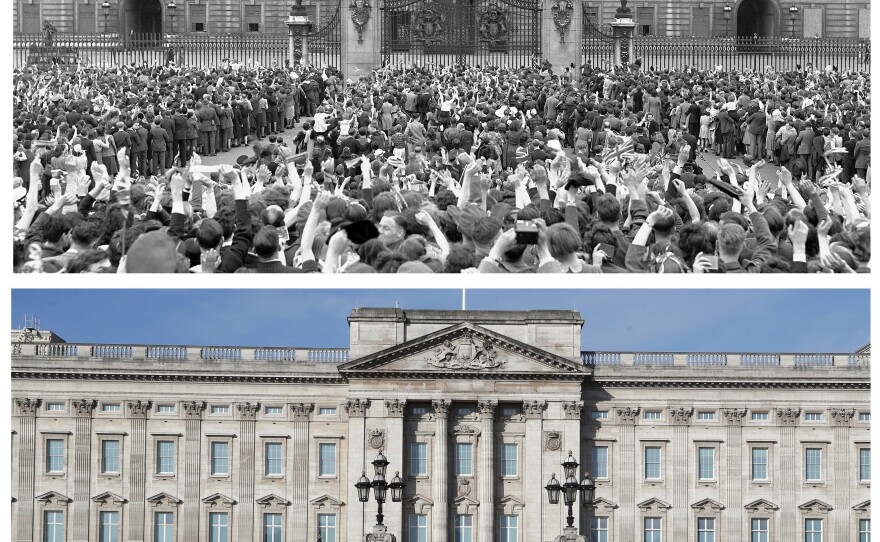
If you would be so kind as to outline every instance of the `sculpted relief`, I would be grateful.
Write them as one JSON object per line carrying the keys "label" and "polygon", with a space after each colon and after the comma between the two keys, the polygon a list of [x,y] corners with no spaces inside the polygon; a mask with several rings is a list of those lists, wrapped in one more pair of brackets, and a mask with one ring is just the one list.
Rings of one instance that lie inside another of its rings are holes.
{"label": "sculpted relief", "polygon": [[495,369],[507,362],[499,358],[499,354],[490,340],[479,340],[469,335],[456,341],[447,340],[430,354],[429,364],[444,369],[473,370]]}

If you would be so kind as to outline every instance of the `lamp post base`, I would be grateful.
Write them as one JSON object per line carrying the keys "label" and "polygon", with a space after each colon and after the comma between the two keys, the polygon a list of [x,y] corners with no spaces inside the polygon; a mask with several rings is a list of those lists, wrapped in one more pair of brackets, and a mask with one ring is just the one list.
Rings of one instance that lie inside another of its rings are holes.
{"label": "lamp post base", "polygon": [[554,542],[587,542],[586,536],[579,534],[577,527],[565,527],[562,534],[558,536],[554,539]]}
{"label": "lamp post base", "polygon": [[363,542],[396,542],[396,536],[387,532],[387,527],[384,525],[375,525],[372,533],[364,534]]}

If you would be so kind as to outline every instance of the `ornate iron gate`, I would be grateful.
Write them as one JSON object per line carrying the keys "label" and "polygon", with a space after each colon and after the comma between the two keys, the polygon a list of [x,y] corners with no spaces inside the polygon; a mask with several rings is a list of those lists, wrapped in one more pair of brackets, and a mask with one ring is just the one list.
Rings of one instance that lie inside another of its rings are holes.
{"label": "ornate iron gate", "polygon": [[604,68],[613,61],[613,32],[609,25],[601,25],[598,19],[598,7],[583,4],[583,64],[588,63],[595,68]]}
{"label": "ornate iron gate", "polygon": [[384,61],[392,64],[419,65],[430,63],[441,65],[463,64],[489,66],[519,67],[532,65],[533,59],[541,55],[541,0],[383,0],[381,19],[382,55]]}
{"label": "ornate iron gate", "polygon": [[[307,35],[309,60],[315,67],[341,67],[341,20],[340,16],[341,0],[335,6],[330,8],[332,11],[323,24]],[[298,62],[301,55],[301,42],[297,41],[295,56]]]}

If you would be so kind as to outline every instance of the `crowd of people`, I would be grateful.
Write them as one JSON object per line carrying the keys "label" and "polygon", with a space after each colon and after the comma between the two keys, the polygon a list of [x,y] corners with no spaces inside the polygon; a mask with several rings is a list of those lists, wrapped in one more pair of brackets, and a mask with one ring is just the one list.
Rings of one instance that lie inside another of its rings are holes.
{"label": "crowd of people", "polygon": [[[333,69],[269,67],[228,61],[216,67],[138,66],[14,71],[14,268],[15,272],[512,273],[866,272],[870,267],[870,76],[809,66],[794,71],[646,70],[639,66],[556,70],[548,64],[518,70],[475,66],[383,66],[353,81]],[[239,158],[214,167],[201,159],[240,147]]]}

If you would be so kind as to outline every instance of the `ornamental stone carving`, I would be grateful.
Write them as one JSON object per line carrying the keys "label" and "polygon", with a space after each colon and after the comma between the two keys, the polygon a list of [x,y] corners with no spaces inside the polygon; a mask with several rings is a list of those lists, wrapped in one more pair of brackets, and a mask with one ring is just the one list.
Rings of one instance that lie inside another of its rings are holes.
{"label": "ornamental stone carving", "polygon": [[296,403],[288,405],[294,421],[308,421],[310,414],[314,410],[314,405],[310,403]]}
{"label": "ornamental stone carving", "polygon": [[395,399],[390,400],[385,400],[385,404],[387,409],[390,416],[395,417],[402,417],[404,413],[406,402],[405,400]]}
{"label": "ornamental stone carving", "polygon": [[363,35],[366,26],[371,16],[372,7],[368,0],[364,0],[361,6],[357,4],[356,0],[353,0],[349,7],[352,21],[355,25],[358,35],[358,43],[362,44],[364,40]]}
{"label": "ornamental stone carving", "polygon": [[22,398],[15,400],[16,406],[18,407],[20,415],[25,416],[34,416],[42,401],[39,399]]}
{"label": "ornamental stone carving", "polygon": [[575,402],[563,402],[563,409],[565,413],[565,419],[575,419],[580,420],[583,407],[583,401],[579,401]]}
{"label": "ornamental stone carving", "polygon": [[831,409],[831,413],[832,423],[836,426],[843,426],[850,427],[852,424],[852,420],[855,414],[855,409]]}
{"label": "ornamental stone carving", "polygon": [[437,4],[432,2],[415,12],[412,31],[414,39],[423,43],[424,47],[434,45],[442,41],[445,31],[446,19],[445,10]]}
{"label": "ornamental stone carving", "polygon": [[784,409],[780,408],[776,410],[777,419],[780,425],[785,426],[794,426],[798,425],[800,413],[800,409],[794,408],[786,408]]}
{"label": "ornamental stone carving", "polygon": [[553,22],[560,34],[560,40],[563,44],[565,41],[565,36],[571,23],[573,10],[574,9],[571,1],[567,0],[555,0],[551,8],[551,12],[553,17]]}
{"label": "ornamental stone carving", "polygon": [[670,418],[674,425],[685,425],[689,424],[694,412],[694,408],[678,407],[676,408],[670,408]]}
{"label": "ornamental stone carving", "polygon": [[728,425],[742,425],[743,420],[746,414],[746,409],[740,409],[734,408],[732,409],[722,409],[722,413]]}
{"label": "ornamental stone carving", "polygon": [[260,407],[260,403],[255,403],[245,402],[243,403],[237,403],[236,407],[239,412],[241,419],[250,420],[254,420],[258,411]]}
{"label": "ornamental stone carving", "polygon": [[433,358],[429,360],[429,364],[442,369],[465,370],[474,370],[495,369],[507,362],[499,359],[497,351],[491,339],[478,340],[469,334],[456,342],[449,339],[445,340],[442,345],[433,351]]}
{"label": "ornamental stone carving", "polygon": [[472,490],[472,488],[469,480],[465,478],[459,478],[457,481],[457,496],[466,496],[470,494]]}
{"label": "ornamental stone carving", "polygon": [[350,417],[365,417],[365,412],[369,402],[367,399],[354,398],[346,400],[345,407],[346,411]]}
{"label": "ornamental stone carving", "polygon": [[127,402],[128,411],[130,416],[133,418],[145,418],[148,412],[152,406],[152,401],[144,401],[139,400]]}
{"label": "ornamental stone carving", "polygon": [[190,401],[188,402],[183,402],[182,406],[184,410],[185,416],[188,419],[200,419],[202,415],[206,408],[207,404],[205,401]]}
{"label": "ornamental stone carving", "polygon": [[621,424],[630,425],[634,425],[637,418],[639,414],[640,409],[638,407],[634,408],[630,407],[617,407],[615,410],[616,416]]}
{"label": "ornamental stone carving", "polygon": [[455,434],[477,434],[478,430],[472,426],[464,424],[461,424],[454,426],[452,432]]}
{"label": "ornamental stone carving", "polygon": [[482,419],[490,418],[494,416],[496,409],[498,404],[497,401],[478,401],[478,407]]}
{"label": "ornamental stone carving", "polygon": [[374,449],[379,449],[383,448],[385,441],[385,431],[377,428],[370,430],[369,435],[367,441],[370,447]]}
{"label": "ornamental stone carving", "polygon": [[91,400],[82,399],[78,400],[73,400],[71,403],[73,408],[73,412],[75,416],[80,417],[91,417],[94,410],[97,404],[97,400]]}
{"label": "ornamental stone carving", "polygon": [[478,17],[478,24],[480,41],[488,42],[489,46],[497,46],[502,44],[508,40],[508,12],[495,2],[493,1],[488,6]]}
{"label": "ornamental stone carving", "polygon": [[546,403],[542,401],[523,401],[523,412],[526,419],[542,419],[544,410]]}
{"label": "ornamental stone carving", "polygon": [[562,433],[555,431],[544,431],[544,449],[548,451],[557,451],[561,448],[562,440]]}
{"label": "ornamental stone carving", "polygon": [[444,418],[447,417],[448,413],[451,403],[450,401],[441,399],[442,400],[432,400],[432,407],[436,416]]}

